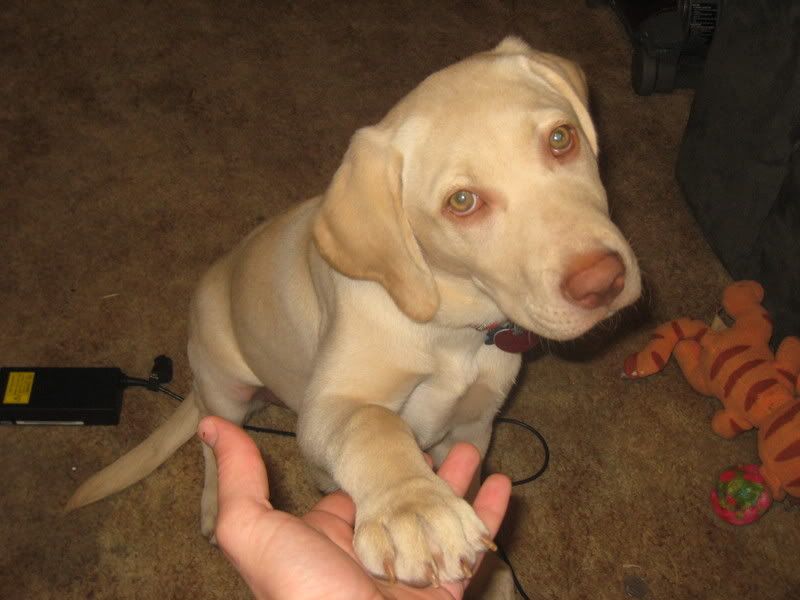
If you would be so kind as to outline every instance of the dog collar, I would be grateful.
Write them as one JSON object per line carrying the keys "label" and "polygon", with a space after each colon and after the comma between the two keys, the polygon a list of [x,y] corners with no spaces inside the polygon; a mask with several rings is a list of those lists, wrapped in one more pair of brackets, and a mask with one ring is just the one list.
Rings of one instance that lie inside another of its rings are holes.
{"label": "dog collar", "polygon": [[539,344],[539,337],[535,334],[522,328],[510,321],[506,321],[501,323],[494,323],[476,328],[485,333],[485,345],[494,345],[505,352],[514,353],[523,353],[535,347]]}

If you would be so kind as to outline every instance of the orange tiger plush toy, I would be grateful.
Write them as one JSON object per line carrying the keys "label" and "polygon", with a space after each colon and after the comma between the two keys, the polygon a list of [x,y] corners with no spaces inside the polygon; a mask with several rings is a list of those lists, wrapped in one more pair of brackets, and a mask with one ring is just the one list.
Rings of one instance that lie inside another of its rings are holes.
{"label": "orange tiger plush toy", "polygon": [[644,350],[625,359],[624,375],[629,378],[645,377],[660,371],[673,353],[686,379],[698,393],[718,398],[723,406],[712,418],[712,429],[727,440],[752,427],[758,428],[758,451],[762,463],[759,469],[774,499],[782,500],[786,493],[800,498],[800,399],[796,397],[800,364],[800,339],[792,336],[784,339],[774,355],[768,344],[772,331],[772,320],[761,304],[764,293],[762,286],[754,281],[739,281],[727,287],[723,294],[723,308],[735,322],[730,328],[714,332],[702,321],[681,318],[658,326]]}

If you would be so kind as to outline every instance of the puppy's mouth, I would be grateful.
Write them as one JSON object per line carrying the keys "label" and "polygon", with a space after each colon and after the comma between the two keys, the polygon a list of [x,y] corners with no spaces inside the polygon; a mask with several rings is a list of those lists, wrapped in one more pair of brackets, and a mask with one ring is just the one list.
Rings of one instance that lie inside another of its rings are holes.
{"label": "puppy's mouth", "polygon": [[519,274],[516,279],[497,278],[484,281],[473,275],[473,283],[492,299],[505,317],[517,325],[541,337],[555,341],[567,341],[579,338],[626,307],[634,303],[641,295],[641,283],[638,265],[630,253],[603,252],[587,258],[588,266],[582,264],[566,274],[562,269],[542,270],[527,274]]}
{"label": "puppy's mouth", "polygon": [[497,301],[503,315],[472,327],[481,330],[489,329],[493,325],[504,322],[509,322],[540,337],[555,341],[566,341],[578,338],[615,314],[618,310],[607,307],[590,310],[581,309],[560,303],[554,308],[546,302],[527,300],[517,301],[514,306],[505,306],[503,302]]}
{"label": "puppy's mouth", "polygon": [[602,297],[599,301],[586,302],[587,306],[566,299],[556,285],[554,291],[541,297],[535,294],[525,295],[524,300],[503,308],[506,315],[518,325],[544,338],[556,341],[569,341],[580,337],[615,315],[624,308],[634,303],[640,296],[641,286],[638,275],[626,277],[624,286],[614,298]]}
{"label": "puppy's mouth", "polygon": [[526,329],[544,338],[556,341],[566,341],[578,338],[592,329],[607,318],[612,316],[613,312],[590,311],[595,314],[576,315],[573,311],[564,311],[563,313],[555,312],[551,315],[531,315],[527,318],[517,318],[515,322]]}

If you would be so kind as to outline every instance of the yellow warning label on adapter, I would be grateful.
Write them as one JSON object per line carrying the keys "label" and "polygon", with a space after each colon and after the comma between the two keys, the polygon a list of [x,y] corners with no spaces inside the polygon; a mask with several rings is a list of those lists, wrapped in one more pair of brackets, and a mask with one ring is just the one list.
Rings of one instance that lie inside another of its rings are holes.
{"label": "yellow warning label on adapter", "polygon": [[3,404],[29,404],[35,375],[35,372],[11,372],[9,374],[5,392],[3,399]]}

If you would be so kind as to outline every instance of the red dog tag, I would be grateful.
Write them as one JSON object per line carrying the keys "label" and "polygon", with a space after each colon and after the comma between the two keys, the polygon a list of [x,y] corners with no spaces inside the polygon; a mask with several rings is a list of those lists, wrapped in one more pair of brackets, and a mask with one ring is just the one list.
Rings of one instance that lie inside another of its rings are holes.
{"label": "red dog tag", "polygon": [[538,336],[524,329],[514,326],[501,329],[493,334],[493,343],[501,350],[511,353],[523,353],[537,346],[539,342]]}

